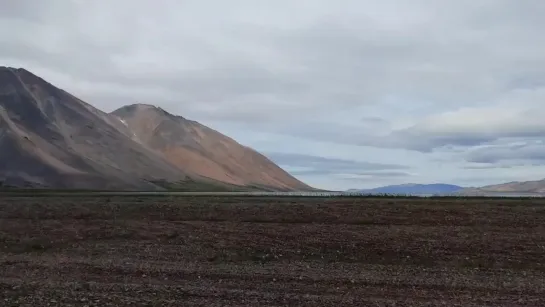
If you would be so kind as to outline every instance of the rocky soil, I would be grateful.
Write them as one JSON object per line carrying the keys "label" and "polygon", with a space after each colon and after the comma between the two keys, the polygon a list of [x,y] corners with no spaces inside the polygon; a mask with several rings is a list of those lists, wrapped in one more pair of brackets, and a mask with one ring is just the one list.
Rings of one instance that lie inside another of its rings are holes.
{"label": "rocky soil", "polygon": [[0,306],[545,306],[545,200],[465,200],[332,198],[176,197],[0,197]]}

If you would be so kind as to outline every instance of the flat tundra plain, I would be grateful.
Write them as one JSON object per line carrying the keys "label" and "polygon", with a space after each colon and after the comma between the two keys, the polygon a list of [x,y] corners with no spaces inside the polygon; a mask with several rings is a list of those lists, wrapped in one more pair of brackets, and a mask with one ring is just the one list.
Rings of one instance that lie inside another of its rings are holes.
{"label": "flat tundra plain", "polygon": [[545,200],[489,199],[318,198],[207,196],[99,196],[29,197],[1,196],[0,201],[0,306],[511,306],[545,306]]}

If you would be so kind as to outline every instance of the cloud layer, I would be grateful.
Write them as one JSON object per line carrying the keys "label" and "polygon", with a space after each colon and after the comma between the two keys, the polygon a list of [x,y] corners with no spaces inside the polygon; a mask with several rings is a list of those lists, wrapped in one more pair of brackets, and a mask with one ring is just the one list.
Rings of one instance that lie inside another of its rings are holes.
{"label": "cloud layer", "polygon": [[[62,0],[38,1],[2,1],[0,12],[0,65],[24,67],[108,112],[126,103],[142,102],[156,104],[171,112],[203,122],[258,150],[277,153],[276,160],[310,183],[328,188],[371,187],[385,183],[445,181],[458,184],[485,184],[507,180],[540,179],[544,130],[545,41],[540,39],[545,23],[545,2],[537,0],[424,1],[414,0],[357,1],[353,0],[252,1],[248,0],[161,1],[161,5],[145,0],[94,1]],[[378,165],[404,165],[403,169],[376,169]]]}

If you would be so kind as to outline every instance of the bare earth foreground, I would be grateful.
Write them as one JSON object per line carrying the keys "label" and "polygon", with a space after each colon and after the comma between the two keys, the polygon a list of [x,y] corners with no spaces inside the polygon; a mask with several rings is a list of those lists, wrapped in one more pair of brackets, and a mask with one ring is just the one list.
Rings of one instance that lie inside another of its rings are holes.
{"label": "bare earth foreground", "polygon": [[119,196],[114,197],[0,197],[0,306],[350,306],[545,306],[545,200],[366,199],[348,198],[168,197]]}

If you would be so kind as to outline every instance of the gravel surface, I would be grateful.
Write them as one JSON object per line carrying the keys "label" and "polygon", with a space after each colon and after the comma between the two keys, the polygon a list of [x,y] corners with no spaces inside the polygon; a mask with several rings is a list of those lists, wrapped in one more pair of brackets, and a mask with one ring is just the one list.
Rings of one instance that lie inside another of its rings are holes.
{"label": "gravel surface", "polygon": [[0,197],[0,306],[545,306],[545,200],[408,199],[229,197],[155,197],[118,196],[108,197]]}

